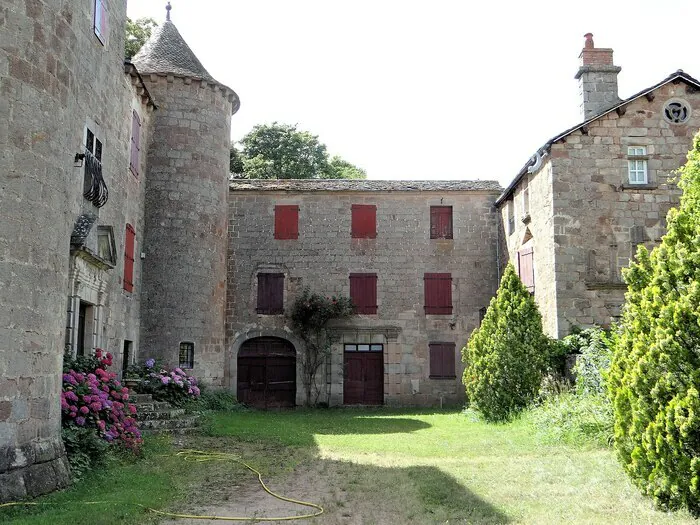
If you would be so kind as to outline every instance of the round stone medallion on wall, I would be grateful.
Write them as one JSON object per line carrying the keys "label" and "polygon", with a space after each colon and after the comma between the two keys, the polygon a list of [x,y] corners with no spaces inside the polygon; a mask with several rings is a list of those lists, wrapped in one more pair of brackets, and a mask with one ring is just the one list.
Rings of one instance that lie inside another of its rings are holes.
{"label": "round stone medallion on wall", "polygon": [[666,121],[673,124],[684,124],[690,119],[692,111],[689,103],[683,99],[673,98],[665,102],[663,109],[663,116]]}

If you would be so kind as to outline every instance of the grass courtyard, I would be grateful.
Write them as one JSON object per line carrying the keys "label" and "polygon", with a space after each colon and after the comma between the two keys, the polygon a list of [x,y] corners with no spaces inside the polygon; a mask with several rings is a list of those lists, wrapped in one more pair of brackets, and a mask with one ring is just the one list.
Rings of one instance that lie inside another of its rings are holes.
{"label": "grass courtyard", "polygon": [[[630,484],[610,449],[545,444],[524,420],[502,425],[490,425],[457,411],[333,409],[312,411],[218,413],[212,416],[204,436],[190,436],[173,445],[166,441],[151,441],[141,461],[116,464],[95,474],[63,493],[41,498],[39,502],[59,505],[0,511],[0,522],[22,524],[69,524],[156,523],[164,518],[149,514],[132,503],[189,514],[266,516],[304,513],[308,510],[276,501],[263,493],[254,476],[238,463],[201,463],[185,461],[172,455],[178,446],[234,453],[262,471],[269,487],[285,495],[323,505],[325,513],[309,522],[321,524],[498,523],[694,523],[688,513],[661,513]],[[122,503],[80,505],[80,501],[121,501]],[[215,523],[207,521],[171,520],[166,523]]]}

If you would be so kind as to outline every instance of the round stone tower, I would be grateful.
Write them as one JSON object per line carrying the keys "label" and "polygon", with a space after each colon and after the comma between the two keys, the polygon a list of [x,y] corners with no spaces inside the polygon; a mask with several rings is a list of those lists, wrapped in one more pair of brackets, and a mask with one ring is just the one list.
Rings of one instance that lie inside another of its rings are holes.
{"label": "round stone tower", "polygon": [[159,357],[168,365],[193,369],[195,375],[214,385],[224,385],[227,252],[227,205],[231,116],[239,108],[239,99],[234,91],[215,80],[206,70],[185,42],[171,20],[169,6],[167,18],[133,59],[159,109],[154,115],[152,138],[148,146],[145,200],[145,227],[143,248],[136,251],[143,259],[143,276],[141,357]]}

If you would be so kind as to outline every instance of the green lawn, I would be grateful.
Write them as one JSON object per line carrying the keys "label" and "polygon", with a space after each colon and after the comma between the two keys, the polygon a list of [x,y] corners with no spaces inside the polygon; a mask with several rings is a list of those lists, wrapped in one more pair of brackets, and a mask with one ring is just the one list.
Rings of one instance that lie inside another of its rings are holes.
{"label": "green lawn", "polygon": [[[204,436],[189,437],[185,447],[233,452],[263,472],[270,487],[284,494],[320,503],[327,512],[312,522],[320,524],[360,523],[364,524],[493,523],[695,523],[686,513],[661,513],[629,483],[610,450],[543,444],[526,422],[518,421],[505,425],[489,425],[456,411],[334,409],[313,411],[215,413]],[[61,505],[28,509],[0,510],[0,522],[20,524],[88,524],[153,523],[159,520],[128,502],[177,511],[234,514],[236,501],[257,502],[261,505],[254,515],[284,515],[286,510],[274,507],[260,495],[255,478],[236,463],[191,463],[174,456],[173,446],[162,441],[151,441],[143,460],[101,471],[67,491],[38,500]],[[80,505],[80,501],[121,501],[119,505]]]}

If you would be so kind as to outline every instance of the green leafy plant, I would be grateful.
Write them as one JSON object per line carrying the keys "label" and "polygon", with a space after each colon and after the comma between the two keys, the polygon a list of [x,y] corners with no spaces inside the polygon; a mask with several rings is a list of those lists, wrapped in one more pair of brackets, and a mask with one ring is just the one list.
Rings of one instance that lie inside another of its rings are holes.
{"label": "green leafy plant", "polygon": [[504,421],[524,408],[535,399],[541,383],[544,369],[549,361],[551,346],[549,339],[543,334],[541,317],[533,298],[520,280],[512,264],[507,265],[497,295],[492,299],[481,326],[473,331],[466,346],[462,350],[462,356],[466,366],[463,377],[469,404],[481,412],[487,421]]}
{"label": "green leafy plant", "polygon": [[304,343],[304,348],[300,355],[302,374],[302,381],[305,392],[305,401],[307,405],[317,405],[321,390],[316,380],[317,373],[330,354],[330,350],[334,339],[332,331],[328,325],[330,321],[349,317],[353,315],[355,309],[352,302],[349,298],[341,296],[328,297],[312,292],[308,287],[303,289],[293,303],[288,316],[292,330]]}
{"label": "green leafy plant", "polygon": [[679,209],[670,210],[667,218],[668,230],[660,245],[650,253],[642,246],[638,247],[636,259],[624,273],[628,288],[619,341],[616,345],[608,380],[608,385],[614,406],[614,421],[615,445],[620,460],[633,481],[660,506],[673,509],[686,506],[695,516],[700,515],[700,204],[700,136],[696,136],[686,164],[681,170],[680,186],[683,191]]}
{"label": "green leafy plant", "polygon": [[606,377],[611,363],[614,341],[616,335],[614,331],[608,332],[600,328],[588,328],[577,333],[566,337],[565,340],[572,340],[569,346],[574,348],[578,356],[573,370],[576,380],[576,392],[581,395],[601,395],[607,393],[606,384]]}

